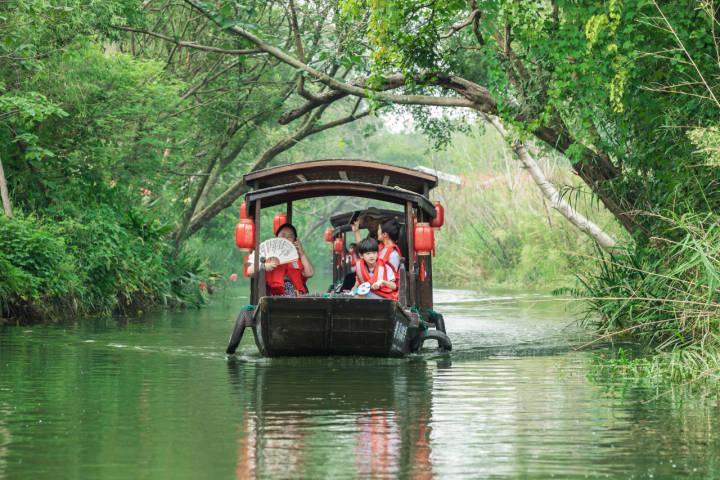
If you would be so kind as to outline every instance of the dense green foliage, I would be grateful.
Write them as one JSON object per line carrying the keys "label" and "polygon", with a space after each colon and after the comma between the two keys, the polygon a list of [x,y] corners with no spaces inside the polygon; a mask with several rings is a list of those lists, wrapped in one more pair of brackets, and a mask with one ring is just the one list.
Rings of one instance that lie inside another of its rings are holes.
{"label": "dense green foliage", "polygon": [[[321,0],[306,2],[128,2],[68,0],[61,7],[44,0],[15,0],[0,8],[0,158],[7,177],[14,218],[3,218],[0,295],[5,314],[62,310],[119,311],[202,294],[197,287],[209,277],[192,251],[212,252],[227,273],[240,271],[238,253],[228,253],[236,203],[243,193],[242,174],[277,163],[316,157],[362,156],[407,166],[424,165],[464,174],[473,191],[438,190],[448,204],[463,206],[444,238],[448,255],[438,259],[436,273],[440,280],[477,273],[487,280],[528,284],[558,281],[581,266],[591,247],[560,219],[549,214],[529,182],[481,189],[488,175],[499,176],[502,170],[490,165],[475,171],[480,156],[457,151],[465,134],[489,115],[498,117],[510,132],[509,143],[532,142],[547,168],[563,164],[576,172],[579,182],[557,173],[554,181],[569,185],[567,197],[585,213],[602,204],[628,233],[620,235],[602,215],[596,217],[619,238],[623,247],[598,261],[598,270],[585,273],[579,293],[586,296],[604,334],[629,337],[662,354],[716,349],[712,331],[718,320],[718,215],[720,204],[718,97],[720,12],[714,2],[682,0],[539,1],[531,7],[517,1]],[[297,221],[313,255],[323,256],[320,219],[349,205],[330,201],[298,205]],[[390,136],[377,120],[338,129],[372,113],[386,114],[397,123],[412,121],[449,154],[418,147],[411,135]],[[486,137],[465,150],[499,149]],[[445,116],[427,106],[455,107]]]}
{"label": "dense green foliage", "polygon": [[163,238],[168,229],[154,220],[143,218],[138,210],[130,210],[125,218],[120,218],[118,212],[107,207],[102,207],[83,215],[55,223],[47,217],[44,221],[32,216],[0,217],[0,263],[3,267],[0,276],[0,308],[26,320],[41,319],[61,319],[71,314],[109,313],[114,312],[133,313],[158,303],[177,305],[185,303],[197,304],[204,301],[193,272],[204,273],[203,263],[185,254],[169,260],[169,246]]}
{"label": "dense green foliage", "polygon": [[83,2],[70,3],[61,9],[45,2],[20,2],[13,15],[3,17],[4,53],[0,66],[2,89],[0,96],[0,155],[7,178],[14,212],[13,218],[0,217],[0,261],[3,265],[0,283],[0,316],[10,315],[24,320],[62,318],[75,313],[134,312],[160,302],[178,304],[203,302],[196,275],[207,275],[202,263],[190,259],[190,251],[174,255],[166,239],[172,228],[161,219],[168,208],[152,193],[168,186],[163,170],[173,166],[161,164],[161,147],[168,136],[182,129],[186,131],[193,120],[178,114],[174,107],[183,82],[162,76],[163,64],[105,51],[97,39],[101,24],[122,6],[108,3],[88,10]]}

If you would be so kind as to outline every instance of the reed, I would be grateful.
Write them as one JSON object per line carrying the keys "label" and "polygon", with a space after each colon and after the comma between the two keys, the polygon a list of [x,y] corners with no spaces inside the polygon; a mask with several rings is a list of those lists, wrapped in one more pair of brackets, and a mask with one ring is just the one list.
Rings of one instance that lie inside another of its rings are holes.
{"label": "reed", "polygon": [[[593,253],[593,242],[577,230],[551,208],[529,176],[513,159],[464,176],[460,187],[442,183],[435,196],[448,206],[445,227],[437,233],[438,255],[434,260],[434,279],[441,284],[484,286],[490,285],[542,289],[549,289],[572,282],[575,273],[587,260],[581,256]],[[581,191],[576,188],[577,180],[559,163],[545,160],[543,168],[556,185],[568,185],[566,193],[573,204],[606,225],[611,222],[609,216],[597,209]]]}
{"label": "reed", "polygon": [[610,358],[606,365],[620,371],[637,375],[660,376],[681,380],[717,378],[720,373],[720,339],[718,332],[720,321],[720,227],[712,218],[695,216],[673,217],[655,217],[665,226],[663,237],[653,237],[647,244],[638,244],[619,254],[599,256],[599,269],[580,275],[581,288],[573,293],[587,299],[586,323],[598,329],[605,339],[613,341],[631,341],[641,346],[633,357]]}

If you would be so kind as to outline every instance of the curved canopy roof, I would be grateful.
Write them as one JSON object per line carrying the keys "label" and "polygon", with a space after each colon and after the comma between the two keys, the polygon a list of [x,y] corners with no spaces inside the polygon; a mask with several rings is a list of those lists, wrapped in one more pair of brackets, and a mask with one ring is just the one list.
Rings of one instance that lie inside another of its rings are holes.
{"label": "curved canopy roof", "polygon": [[371,206],[370,208],[346,212],[337,214],[330,217],[330,222],[333,227],[338,228],[344,231],[351,229],[351,222],[361,217],[361,216],[380,219],[396,218],[400,224],[405,224],[404,211],[399,210],[379,209]]}
{"label": "curved canopy roof", "polygon": [[243,176],[244,183],[256,190],[292,184],[319,181],[337,181],[358,182],[387,187],[397,187],[404,190],[427,196],[430,190],[437,186],[438,179],[435,175],[406,168],[367,160],[331,159],[302,162],[279,166],[257,171]]}
{"label": "curved canopy roof", "polygon": [[332,180],[318,180],[320,181],[299,182],[258,189],[246,194],[245,199],[250,209],[250,213],[254,215],[257,200],[261,200],[261,208],[271,207],[285,202],[317,197],[330,196],[354,196],[379,200],[402,205],[409,201],[420,208],[433,219],[435,215],[435,207],[424,195],[400,188],[354,181]]}

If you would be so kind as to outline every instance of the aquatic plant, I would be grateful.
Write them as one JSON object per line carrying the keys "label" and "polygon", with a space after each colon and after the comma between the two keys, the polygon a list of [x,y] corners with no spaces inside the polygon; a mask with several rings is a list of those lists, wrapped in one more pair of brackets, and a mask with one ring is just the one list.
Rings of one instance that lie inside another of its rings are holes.
{"label": "aquatic plant", "polygon": [[720,325],[720,226],[714,216],[682,216],[657,217],[667,226],[662,237],[654,237],[646,244],[637,244],[620,253],[599,256],[599,269],[580,274],[581,288],[574,292],[587,301],[587,323],[598,329],[603,340],[632,340],[641,346],[640,355],[635,355],[631,361],[610,361],[610,365],[635,374],[659,376],[666,375],[676,379],[715,377],[720,373],[720,337],[717,330]]}

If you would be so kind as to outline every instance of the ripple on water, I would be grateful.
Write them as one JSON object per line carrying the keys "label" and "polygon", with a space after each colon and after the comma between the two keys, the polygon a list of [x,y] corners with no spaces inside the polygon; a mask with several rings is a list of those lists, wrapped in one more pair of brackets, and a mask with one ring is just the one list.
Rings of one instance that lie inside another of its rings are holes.
{"label": "ripple on water", "polygon": [[436,299],[455,347],[451,354],[424,353],[401,359],[335,358],[268,359],[259,356],[249,334],[235,357],[226,357],[222,351],[237,312],[220,308],[160,314],[139,320],[0,330],[0,478],[76,477],[89,478],[405,478],[644,478],[709,477],[719,461],[717,403],[674,394],[648,402],[656,393],[632,384],[589,382],[586,377],[593,353],[573,351],[588,337],[574,323],[562,300],[535,294],[481,294],[468,290],[436,290]]}

